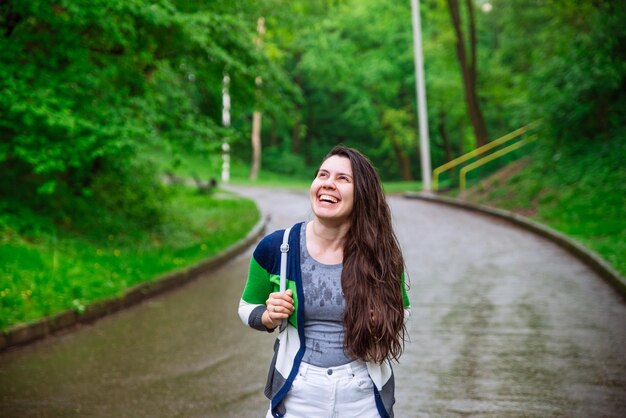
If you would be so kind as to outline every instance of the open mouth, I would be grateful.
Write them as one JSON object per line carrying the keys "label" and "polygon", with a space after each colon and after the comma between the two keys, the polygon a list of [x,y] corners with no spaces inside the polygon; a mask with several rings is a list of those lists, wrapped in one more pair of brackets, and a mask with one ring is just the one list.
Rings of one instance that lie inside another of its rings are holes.
{"label": "open mouth", "polygon": [[335,197],[328,195],[324,194],[319,196],[319,200],[322,202],[326,202],[329,203],[334,204],[338,203],[339,200]]}

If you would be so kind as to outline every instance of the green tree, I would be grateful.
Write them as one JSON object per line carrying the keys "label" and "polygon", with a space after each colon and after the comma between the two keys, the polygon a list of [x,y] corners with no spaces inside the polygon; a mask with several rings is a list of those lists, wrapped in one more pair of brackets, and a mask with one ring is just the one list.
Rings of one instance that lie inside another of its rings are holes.
{"label": "green tree", "polygon": [[126,211],[142,222],[153,222],[159,206],[159,181],[156,170],[145,157],[150,148],[197,148],[210,152],[218,147],[221,137],[219,99],[224,68],[228,69],[237,88],[234,94],[242,114],[254,100],[246,93],[253,90],[254,69],[263,59],[250,48],[254,28],[236,8],[246,2],[189,3],[161,1],[77,1],[13,0],[0,3],[0,115],[0,168],[5,174],[0,182],[0,191],[5,197],[66,219],[83,205],[87,209],[102,206],[109,209]]}
{"label": "green tree", "polygon": [[570,3],[563,0],[554,0],[548,3],[547,9],[551,16],[535,54],[538,65],[533,69],[530,78],[531,93],[530,99],[537,113],[544,117],[551,136],[564,141],[571,141],[578,138],[589,138],[602,137],[622,127],[626,118],[626,27],[623,23],[626,18],[626,6],[623,1],[592,1],[576,2],[576,7],[565,7]]}

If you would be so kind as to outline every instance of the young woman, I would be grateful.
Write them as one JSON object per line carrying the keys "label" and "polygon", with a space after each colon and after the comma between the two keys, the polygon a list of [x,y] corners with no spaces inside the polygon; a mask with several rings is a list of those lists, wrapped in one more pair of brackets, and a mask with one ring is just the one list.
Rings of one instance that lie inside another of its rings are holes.
{"label": "young woman", "polygon": [[[307,418],[320,417],[393,417],[394,385],[391,360],[397,361],[402,352],[405,334],[404,322],[410,308],[404,282],[404,260],[392,226],[390,212],[376,171],[368,159],[354,149],[337,145],[325,158],[309,188],[313,217],[310,222],[294,224],[285,238],[283,229],[268,235],[258,245],[251,260],[247,282],[239,305],[239,315],[244,323],[255,329],[271,332],[279,329],[265,392],[271,402],[267,417]],[[286,291],[280,293],[281,247],[284,238],[288,239]]]}

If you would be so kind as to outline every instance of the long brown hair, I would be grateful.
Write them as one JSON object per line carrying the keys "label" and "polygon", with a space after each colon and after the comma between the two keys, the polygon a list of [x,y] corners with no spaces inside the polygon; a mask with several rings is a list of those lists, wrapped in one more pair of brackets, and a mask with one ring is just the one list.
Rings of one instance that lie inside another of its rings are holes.
{"label": "long brown hair", "polygon": [[343,319],[345,334],[344,344],[347,354],[356,359],[378,362],[391,358],[397,361],[402,352],[405,334],[403,301],[401,283],[404,266],[404,261],[397,238],[393,230],[390,210],[385,198],[378,173],[370,161],[357,150],[342,146],[335,146],[324,159],[334,156],[348,157],[352,167],[354,183],[354,204],[351,216],[351,225],[344,244],[343,255],[342,287],[346,303]]}

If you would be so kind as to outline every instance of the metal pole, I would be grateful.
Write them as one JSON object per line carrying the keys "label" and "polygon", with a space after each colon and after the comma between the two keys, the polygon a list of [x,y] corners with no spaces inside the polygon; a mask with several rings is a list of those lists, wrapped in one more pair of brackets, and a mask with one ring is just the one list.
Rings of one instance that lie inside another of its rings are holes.
{"label": "metal pole", "polygon": [[420,151],[422,174],[422,185],[423,191],[431,191],[431,164],[429,144],[428,123],[426,102],[422,45],[420,16],[419,7],[419,0],[411,0],[412,10],[413,35],[414,39],[414,52],[416,76],[416,90],[417,94],[419,127],[420,133]]}

